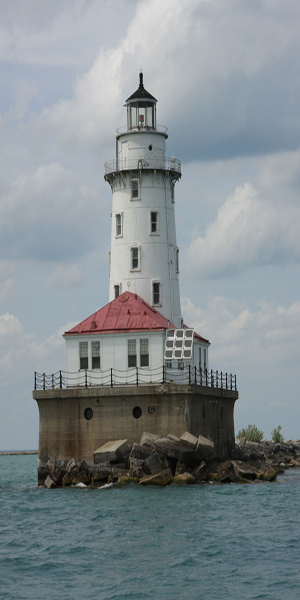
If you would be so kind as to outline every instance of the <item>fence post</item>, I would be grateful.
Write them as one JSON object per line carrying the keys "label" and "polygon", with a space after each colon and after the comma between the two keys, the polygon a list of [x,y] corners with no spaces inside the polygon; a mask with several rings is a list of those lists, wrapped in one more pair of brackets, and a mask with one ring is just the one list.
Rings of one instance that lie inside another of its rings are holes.
{"label": "fence post", "polygon": [[230,389],[232,390],[232,375],[231,373],[230,378],[231,385]]}
{"label": "fence post", "polygon": [[227,371],[226,374],[226,388],[225,388],[227,391],[228,387],[228,380]]}
{"label": "fence post", "polygon": [[236,374],[235,377],[235,392],[237,390],[236,381]]}
{"label": "fence post", "polygon": [[111,387],[113,387],[113,369],[112,368],[110,369],[111,373]]}
{"label": "fence post", "polygon": [[85,386],[87,389],[87,369],[85,369]]}
{"label": "fence post", "polygon": [[34,390],[36,390],[36,371],[34,374]]}
{"label": "fence post", "polygon": [[43,373],[43,390],[47,389],[45,387],[45,373]]}
{"label": "fence post", "polygon": [[138,367],[136,367],[136,384],[138,387]]}
{"label": "fence post", "polygon": [[199,370],[200,372],[200,384],[202,387],[202,368],[201,366]]}
{"label": "fence post", "polygon": [[207,367],[205,371],[206,371],[206,386],[208,386],[208,372]]}
{"label": "fence post", "polygon": [[211,368],[211,387],[214,387],[214,380],[213,375],[213,371]]}
{"label": "fence post", "polygon": [[194,369],[195,377],[195,385],[197,385],[197,370],[196,365]]}
{"label": "fence post", "polygon": [[165,367],[163,364],[163,385],[165,382]]}
{"label": "fence post", "polygon": [[191,366],[189,363],[188,367],[189,365],[189,386],[191,383]]}
{"label": "fence post", "polygon": [[62,389],[62,371],[60,370],[59,374],[60,372],[60,389]]}
{"label": "fence post", "polygon": [[216,388],[218,388],[218,369],[216,372]]}

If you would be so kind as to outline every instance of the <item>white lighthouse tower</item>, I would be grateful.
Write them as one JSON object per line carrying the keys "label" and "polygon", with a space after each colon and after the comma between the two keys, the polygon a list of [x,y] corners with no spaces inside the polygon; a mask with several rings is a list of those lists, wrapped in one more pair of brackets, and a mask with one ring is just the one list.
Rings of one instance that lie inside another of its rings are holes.
{"label": "white lighthouse tower", "polygon": [[175,216],[175,183],[181,176],[181,163],[173,157],[166,158],[166,149],[167,129],[156,125],[156,100],[143,86],[143,73],[140,73],[139,88],[126,100],[127,112],[127,129],[117,131],[116,144],[116,159],[105,164],[105,178],[112,188],[112,215],[109,301],[128,291],[137,294],[177,327],[182,327],[179,285],[179,251],[176,241]]}

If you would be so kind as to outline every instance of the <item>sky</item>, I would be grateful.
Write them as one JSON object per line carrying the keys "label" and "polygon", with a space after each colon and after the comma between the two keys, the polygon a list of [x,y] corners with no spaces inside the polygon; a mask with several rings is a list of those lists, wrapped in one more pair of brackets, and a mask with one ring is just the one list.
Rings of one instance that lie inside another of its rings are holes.
{"label": "sky", "polygon": [[299,192],[300,173],[299,64],[299,32],[300,8],[297,0],[95,0],[0,0],[1,122],[0,207],[0,450],[38,449],[38,407],[32,396],[35,371],[50,373],[65,368],[65,344],[62,334],[108,302],[111,192],[104,180],[104,163],[114,158],[116,129],[126,124],[125,99],[138,88],[138,74],[143,69],[145,88],[157,98],[157,123],[168,127],[167,154],[182,161],[182,179],[176,185],[176,216],[177,240],[180,251],[180,281],[182,312],[185,322],[210,341],[210,368],[236,374],[239,397],[235,409],[235,431],[254,423],[270,440],[272,430],[280,424],[285,439],[300,439],[299,356],[300,301],[299,296],[300,223]]}

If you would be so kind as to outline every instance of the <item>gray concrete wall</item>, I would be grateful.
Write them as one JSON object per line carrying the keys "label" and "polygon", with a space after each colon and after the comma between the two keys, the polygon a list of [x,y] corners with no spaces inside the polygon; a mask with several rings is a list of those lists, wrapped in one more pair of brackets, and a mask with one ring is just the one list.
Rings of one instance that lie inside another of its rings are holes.
{"label": "gray concrete wall", "polygon": [[[153,432],[161,437],[171,433],[180,437],[186,430],[196,436],[200,434],[211,438],[215,444],[215,455],[219,457],[230,457],[234,446],[234,405],[239,392],[192,385],[160,385],[154,386],[107,388],[79,388],[57,389],[43,391],[35,390],[32,395],[39,405],[39,459],[43,461],[75,458],[79,462],[84,460],[92,464],[94,451],[109,440],[128,438],[131,442],[139,442],[143,431]],[[83,413],[87,407],[93,410],[93,418],[87,421]],[[133,415],[133,409],[137,406],[141,408],[142,414],[137,420]]]}

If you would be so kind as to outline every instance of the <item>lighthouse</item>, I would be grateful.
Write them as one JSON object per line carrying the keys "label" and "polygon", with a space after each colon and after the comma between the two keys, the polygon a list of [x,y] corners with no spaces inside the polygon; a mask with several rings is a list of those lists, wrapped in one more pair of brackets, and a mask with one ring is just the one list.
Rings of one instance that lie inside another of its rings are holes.
{"label": "lighthouse", "polygon": [[39,405],[39,484],[43,485],[47,472],[47,463],[73,459],[93,465],[93,452],[110,440],[127,440],[139,442],[144,431],[163,438],[170,434],[179,438],[186,430],[197,437],[201,434],[214,440],[216,457],[230,457],[234,447],[234,404],[238,396],[235,376],[208,369],[209,341],[186,325],[181,314],[179,280],[179,250],[176,239],[175,214],[175,184],[181,177],[181,162],[166,155],[167,128],[157,125],[156,112],[157,99],[146,90],[140,72],[138,89],[126,100],[127,126],[117,130],[115,158],[105,164],[104,176],[112,191],[109,302],[64,334],[66,345],[66,369],[50,375],[35,373],[33,397]]}
{"label": "lighthouse", "polygon": [[175,184],[181,176],[181,162],[173,157],[167,158],[166,151],[167,128],[156,125],[156,100],[143,86],[143,73],[139,74],[139,88],[126,100],[127,114],[127,127],[117,131],[116,142],[116,159],[105,164],[105,178],[111,186],[112,194],[112,215],[110,269],[109,300],[111,301],[125,291],[129,291],[141,297],[178,328],[182,326],[179,285],[179,251],[176,240],[175,217]]}

